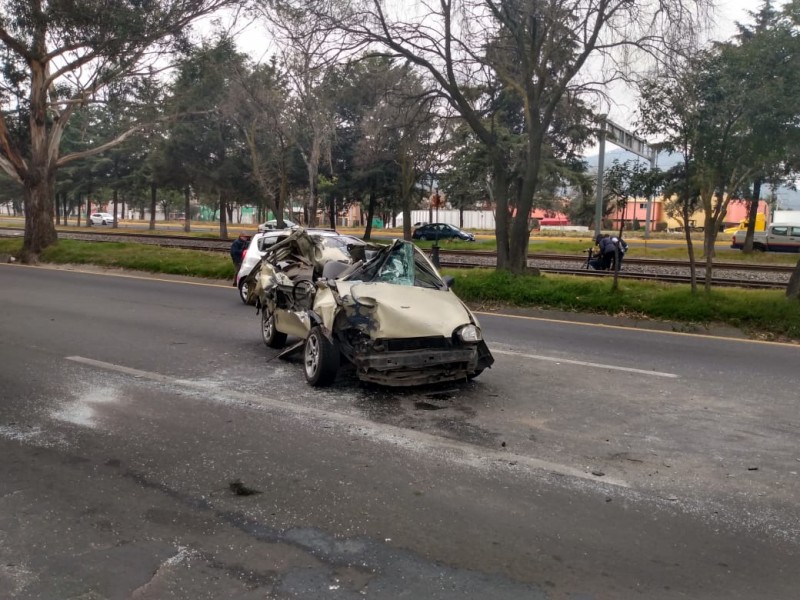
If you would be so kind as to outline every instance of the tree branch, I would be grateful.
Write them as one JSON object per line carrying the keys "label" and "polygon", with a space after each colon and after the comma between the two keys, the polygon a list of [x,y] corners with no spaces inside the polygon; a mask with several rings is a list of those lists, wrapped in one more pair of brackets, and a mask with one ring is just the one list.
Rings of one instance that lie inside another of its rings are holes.
{"label": "tree branch", "polygon": [[34,57],[27,47],[21,42],[9,34],[4,27],[0,27],[0,40],[9,48],[29,63],[33,61]]}

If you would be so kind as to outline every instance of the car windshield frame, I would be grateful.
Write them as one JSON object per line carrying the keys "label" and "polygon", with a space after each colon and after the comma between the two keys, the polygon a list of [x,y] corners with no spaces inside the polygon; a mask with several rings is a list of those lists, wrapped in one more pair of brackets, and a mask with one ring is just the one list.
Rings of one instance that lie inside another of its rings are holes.
{"label": "car windshield frame", "polygon": [[412,287],[417,287],[447,291],[448,287],[435,268],[422,251],[412,243],[402,240],[397,240],[392,244],[382,249],[371,259],[343,278],[348,281],[375,282],[381,282]]}

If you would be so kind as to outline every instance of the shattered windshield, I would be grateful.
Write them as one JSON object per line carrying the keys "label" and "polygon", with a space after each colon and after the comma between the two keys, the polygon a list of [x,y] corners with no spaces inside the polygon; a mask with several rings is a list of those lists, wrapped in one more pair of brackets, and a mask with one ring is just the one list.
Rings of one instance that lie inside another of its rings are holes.
{"label": "shattered windshield", "polygon": [[352,281],[377,282],[385,282],[397,285],[413,286],[437,289],[448,289],[441,279],[435,269],[420,250],[413,244],[406,242],[397,242],[377,254],[373,259],[345,278]]}

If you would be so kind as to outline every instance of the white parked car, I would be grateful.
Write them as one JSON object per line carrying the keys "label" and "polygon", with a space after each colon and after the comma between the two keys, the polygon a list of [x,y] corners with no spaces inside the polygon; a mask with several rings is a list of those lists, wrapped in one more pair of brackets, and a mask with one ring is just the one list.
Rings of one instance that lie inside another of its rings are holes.
{"label": "white parked car", "polygon": [[[272,230],[277,230],[278,228],[276,219],[273,219],[259,225],[258,227],[258,231],[261,232]],[[289,228],[296,227],[297,223],[288,219],[284,219],[284,224],[285,228]]]}
{"label": "white parked car", "polygon": [[112,214],[104,212],[99,212],[93,213],[89,216],[89,225],[113,225],[114,221],[114,218]]}
{"label": "white parked car", "polygon": [[[268,249],[278,242],[286,238],[295,230],[291,229],[285,229],[257,233],[251,239],[236,277],[236,283],[241,300],[246,304],[255,304],[255,297],[252,293],[257,278],[259,274],[256,268]],[[348,264],[354,261],[351,252],[355,248],[364,248],[364,255],[358,258],[367,258],[372,255],[374,248],[359,238],[349,235],[340,234],[332,230],[316,229],[309,229],[305,232],[319,243],[323,256],[317,258],[324,262],[336,261]]]}

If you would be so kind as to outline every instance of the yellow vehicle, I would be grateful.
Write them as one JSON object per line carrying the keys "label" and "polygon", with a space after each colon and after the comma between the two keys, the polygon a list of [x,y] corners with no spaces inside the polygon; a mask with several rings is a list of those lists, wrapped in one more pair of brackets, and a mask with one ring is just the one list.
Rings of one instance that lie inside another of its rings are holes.
{"label": "yellow vehicle", "polygon": [[[764,213],[757,213],[754,231],[765,231],[766,227],[766,219]],[[740,230],[746,230],[748,226],[748,219],[744,219],[737,225],[724,229],[724,233],[734,233]]]}

